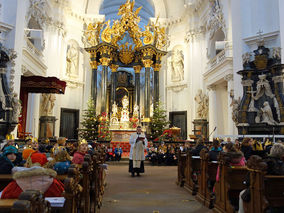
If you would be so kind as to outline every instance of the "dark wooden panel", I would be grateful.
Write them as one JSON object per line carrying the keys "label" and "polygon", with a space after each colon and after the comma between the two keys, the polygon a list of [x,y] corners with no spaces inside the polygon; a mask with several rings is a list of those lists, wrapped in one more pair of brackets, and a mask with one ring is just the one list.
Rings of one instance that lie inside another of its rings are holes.
{"label": "dark wooden panel", "polygon": [[65,137],[69,139],[78,139],[78,130],[77,130],[79,126],[79,110],[71,109],[67,109],[63,108],[61,109],[60,124],[60,135],[61,137]]}

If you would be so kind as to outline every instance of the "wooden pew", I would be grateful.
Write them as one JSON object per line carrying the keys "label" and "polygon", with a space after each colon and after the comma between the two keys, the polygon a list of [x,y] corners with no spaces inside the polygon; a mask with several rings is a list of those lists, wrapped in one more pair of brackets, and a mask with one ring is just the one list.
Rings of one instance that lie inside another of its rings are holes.
{"label": "wooden pew", "polygon": [[246,177],[247,172],[247,168],[245,167],[233,167],[229,165],[228,159],[226,159],[226,153],[220,153],[219,158],[219,167],[220,171],[219,175],[220,175],[219,181],[215,183],[215,188],[216,200],[214,206],[214,212],[228,213],[232,213],[236,211],[234,206],[238,206],[239,197],[239,193],[244,189],[245,189],[245,185],[243,183]]}
{"label": "wooden pew", "polygon": [[45,213],[50,213],[51,211],[50,203],[48,201],[44,200],[43,194],[41,192],[33,190],[28,190],[26,191],[21,193],[21,194],[18,199],[0,199],[0,212],[7,213],[36,213],[40,212]]}
{"label": "wooden pew", "polygon": [[82,188],[79,183],[80,181],[80,174],[79,170],[75,165],[71,165],[69,169],[68,170],[68,176],[64,181],[64,194],[63,192],[65,199],[64,208],[64,212],[77,213],[80,207]]}
{"label": "wooden pew", "polygon": [[192,193],[192,195],[196,195],[198,190],[198,180],[200,177],[200,164],[201,166],[200,157],[198,156],[192,156],[190,151],[187,151],[186,156],[185,176],[185,182],[184,186],[188,191]]}
{"label": "wooden pew", "polygon": [[181,187],[183,187],[185,182],[185,178],[186,162],[186,153],[182,152],[181,151],[179,148],[178,155],[178,167],[177,165],[178,173],[178,177],[176,183],[178,185]]}
{"label": "wooden pew", "polygon": [[256,212],[262,213],[266,212],[268,208],[284,208],[284,176],[266,175],[267,165],[260,157],[256,156],[252,156],[248,162],[248,167],[250,178],[250,192],[251,196],[250,202],[244,202],[245,212],[251,213]]}
{"label": "wooden pew", "polygon": [[[208,149],[202,149],[200,153],[200,157],[201,161],[200,166],[201,168],[199,177],[198,182],[198,192],[196,198],[199,201],[204,205],[206,205],[208,207],[212,206],[212,195],[213,187],[211,187],[208,185],[208,181],[212,181],[211,182],[215,181],[216,177],[217,167],[218,164],[210,162],[209,163],[209,158]],[[208,165],[210,165],[210,168]]]}

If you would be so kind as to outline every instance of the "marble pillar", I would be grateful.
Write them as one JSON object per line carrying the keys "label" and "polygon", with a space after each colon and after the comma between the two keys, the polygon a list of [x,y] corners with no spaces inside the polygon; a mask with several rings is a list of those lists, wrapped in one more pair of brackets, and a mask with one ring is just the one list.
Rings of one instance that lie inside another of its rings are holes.
{"label": "marble pillar", "polygon": [[101,77],[102,75],[101,81],[102,83],[101,92],[102,90],[101,95],[102,93],[101,100],[101,113],[108,111],[106,110],[107,98],[107,80],[108,68],[107,66],[103,66],[102,69],[102,73]]}
{"label": "marble pillar", "polygon": [[111,67],[112,72],[111,75],[111,95],[110,100],[111,98],[110,105],[111,107],[114,103],[116,99],[116,95],[117,79],[117,70],[119,66],[117,65],[112,64]]}
{"label": "marble pillar", "polygon": [[159,72],[161,65],[162,64],[155,64],[154,67],[154,109],[156,106],[156,104],[159,100]]}
{"label": "marble pillar", "polygon": [[150,67],[146,67],[145,70],[145,91],[144,96],[145,94],[144,103],[144,108],[145,112],[144,114],[144,118],[150,118],[150,106],[151,102],[150,97],[151,99],[150,88],[150,71],[151,73]]}
{"label": "marble pillar", "polygon": [[153,61],[151,59],[147,58],[143,60],[142,61],[145,67],[145,80],[144,103],[144,122],[150,122],[150,106],[151,102],[150,97],[151,99],[150,88],[150,77],[151,67],[153,63]]}
{"label": "marble pillar", "polygon": [[91,96],[94,102],[94,103],[96,107],[97,91],[97,65],[98,65],[97,61],[91,61],[90,64],[92,69],[92,73],[91,88]]}
{"label": "marble pillar", "polygon": [[212,140],[216,136],[218,132],[217,121],[217,112],[216,105],[217,107],[216,94],[216,87],[215,85],[211,85],[207,88],[209,91],[209,134],[211,134],[209,138],[209,140]]}
{"label": "marble pillar", "polygon": [[[134,101],[135,99],[134,106],[135,104],[140,107],[140,76],[141,66],[137,65],[139,66],[134,66],[135,74],[135,97]],[[140,117],[140,113],[139,111],[139,115]]]}

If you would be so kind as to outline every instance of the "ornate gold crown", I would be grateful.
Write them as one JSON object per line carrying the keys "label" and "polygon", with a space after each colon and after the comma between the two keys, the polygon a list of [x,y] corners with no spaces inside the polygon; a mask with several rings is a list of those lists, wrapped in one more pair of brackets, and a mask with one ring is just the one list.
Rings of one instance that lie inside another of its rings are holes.
{"label": "ornate gold crown", "polygon": [[134,59],[134,53],[132,49],[132,45],[129,45],[127,41],[125,44],[120,45],[119,59],[125,64],[130,64]]}
{"label": "ornate gold crown", "polygon": [[14,140],[15,139],[14,135],[10,134],[7,134],[6,136],[6,140]]}
{"label": "ornate gold crown", "polygon": [[88,143],[85,139],[81,139],[83,140],[80,140],[78,144],[79,144],[79,146],[83,144],[88,144]]}

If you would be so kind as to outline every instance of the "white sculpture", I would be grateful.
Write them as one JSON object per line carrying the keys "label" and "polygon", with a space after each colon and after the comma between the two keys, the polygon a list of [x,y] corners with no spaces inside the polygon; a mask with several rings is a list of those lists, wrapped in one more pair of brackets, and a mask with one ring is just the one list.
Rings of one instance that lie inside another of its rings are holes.
{"label": "white sculpture", "polygon": [[207,119],[208,113],[209,100],[207,95],[203,93],[201,89],[200,88],[197,92],[197,94],[194,99],[197,103],[197,117],[203,119]]}
{"label": "white sculpture", "polygon": [[262,75],[257,76],[259,77],[259,81],[257,83],[257,89],[256,94],[254,97],[252,94],[253,99],[256,100],[257,100],[265,94],[267,96],[271,98],[274,98],[275,95],[272,92],[269,82],[266,78],[266,75],[264,74]]}
{"label": "white sculpture", "polygon": [[281,59],[281,48],[279,47],[274,47],[272,53],[272,58]]}
{"label": "white sculpture", "polygon": [[182,51],[183,50],[176,50],[174,51],[172,56],[169,62],[171,64],[169,64],[171,68],[171,78],[173,82],[178,82],[184,80],[184,59]]}
{"label": "white sculpture", "polygon": [[16,123],[18,123],[18,119],[20,115],[22,107],[21,106],[20,100],[18,98],[16,93],[13,93],[11,97],[11,101],[13,112],[12,117],[12,121]]}
{"label": "white sculpture", "polygon": [[67,75],[77,75],[78,73],[78,63],[79,51],[77,46],[76,43],[70,43],[67,48],[66,63],[67,63],[66,72]]}
{"label": "white sculpture", "polygon": [[133,113],[133,117],[137,117],[138,119],[139,113],[139,106],[136,104],[135,103]]}
{"label": "white sculpture", "polygon": [[122,108],[121,115],[121,122],[128,122],[129,120],[129,109],[128,111],[129,102],[128,97],[125,95],[122,100],[123,110]]}
{"label": "white sculpture", "polygon": [[54,94],[42,94],[42,98],[43,98],[41,106],[41,111],[42,116],[51,116],[52,114],[55,103],[56,98]]}
{"label": "white sculpture", "polygon": [[115,100],[112,106],[112,116],[117,116],[118,110],[118,108],[116,103]]}
{"label": "white sculpture", "polygon": [[6,100],[4,92],[2,86],[2,81],[1,72],[0,74],[0,103],[3,110],[7,109],[6,108]]}
{"label": "white sculpture", "polygon": [[261,123],[266,123],[270,125],[275,125],[278,123],[274,120],[271,108],[268,102],[266,101],[265,101],[262,108],[261,107],[262,119]]}
{"label": "white sculpture", "polygon": [[251,53],[247,53],[249,52],[246,53],[242,55],[243,64],[246,64],[250,62]]}
{"label": "white sculpture", "polygon": [[232,120],[235,121],[233,122],[237,124],[238,122],[239,107],[240,105],[241,100],[239,96],[239,99],[234,99],[234,95],[232,98],[232,103],[231,101],[230,107],[232,107]]}

